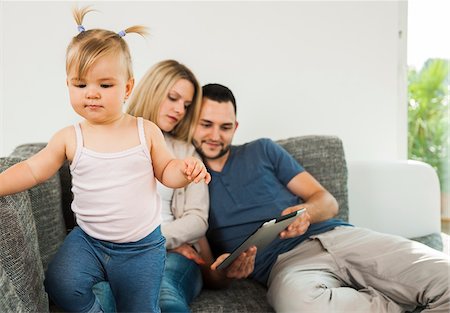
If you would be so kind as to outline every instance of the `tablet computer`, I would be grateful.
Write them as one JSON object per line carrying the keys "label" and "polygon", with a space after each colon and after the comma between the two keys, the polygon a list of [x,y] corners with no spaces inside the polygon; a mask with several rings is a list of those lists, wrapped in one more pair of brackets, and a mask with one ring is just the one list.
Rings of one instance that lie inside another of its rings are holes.
{"label": "tablet computer", "polygon": [[241,244],[219,265],[218,265],[217,269],[223,269],[227,267],[243,252],[252,246],[256,246],[258,252],[263,251],[280,233],[300,215],[307,209],[303,208],[286,215],[285,215],[269,220],[265,222]]}

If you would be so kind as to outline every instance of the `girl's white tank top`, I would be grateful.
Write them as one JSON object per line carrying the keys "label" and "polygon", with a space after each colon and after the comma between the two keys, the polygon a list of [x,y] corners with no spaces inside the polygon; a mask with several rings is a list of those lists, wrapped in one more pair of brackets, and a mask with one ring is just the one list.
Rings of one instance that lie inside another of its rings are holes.
{"label": "girl's white tank top", "polygon": [[119,243],[138,241],[148,235],[161,224],[161,201],[156,189],[156,180],[154,175],[152,163],[148,147],[146,143],[142,118],[138,118],[137,122],[140,145],[123,151],[111,153],[101,153],[90,150],[84,147],[80,124],[74,125],[77,139],[77,146],[74,158],[70,168],[72,176],[72,190],[74,197],[72,204],[72,209],[76,216],[77,223],[87,234],[96,239]]}

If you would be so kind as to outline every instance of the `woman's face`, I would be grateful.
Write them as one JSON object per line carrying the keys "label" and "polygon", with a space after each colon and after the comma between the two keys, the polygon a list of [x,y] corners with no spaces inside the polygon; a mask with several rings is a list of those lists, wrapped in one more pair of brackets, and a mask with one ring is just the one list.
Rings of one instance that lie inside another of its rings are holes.
{"label": "woman's face", "polygon": [[185,79],[180,79],[169,89],[168,93],[162,103],[161,103],[157,120],[157,124],[160,129],[165,132],[169,132],[173,130],[176,125],[183,119],[186,113],[187,108],[192,102],[194,94],[194,88],[193,84],[189,81]]}

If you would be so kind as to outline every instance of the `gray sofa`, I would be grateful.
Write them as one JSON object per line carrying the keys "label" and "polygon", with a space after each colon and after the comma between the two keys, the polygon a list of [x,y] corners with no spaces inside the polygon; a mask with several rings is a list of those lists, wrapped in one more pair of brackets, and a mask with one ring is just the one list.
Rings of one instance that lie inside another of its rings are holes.
{"label": "gray sofa", "polygon": [[[75,225],[70,208],[71,196],[71,177],[66,163],[56,175],[44,183],[25,192],[0,198],[0,312],[45,312],[57,310],[49,302],[43,287],[44,273],[49,261],[62,242],[65,236]],[[303,136],[277,141],[289,152],[336,197],[340,206],[339,218],[348,221],[347,167],[342,143],[339,138],[331,136]],[[234,281],[230,288],[222,290],[204,290],[191,306],[193,312],[274,312],[265,299],[265,287],[248,280]],[[43,143],[21,145],[16,148],[11,155],[0,159],[0,171],[32,155],[44,147]],[[442,241],[439,232],[415,239],[442,251]]]}

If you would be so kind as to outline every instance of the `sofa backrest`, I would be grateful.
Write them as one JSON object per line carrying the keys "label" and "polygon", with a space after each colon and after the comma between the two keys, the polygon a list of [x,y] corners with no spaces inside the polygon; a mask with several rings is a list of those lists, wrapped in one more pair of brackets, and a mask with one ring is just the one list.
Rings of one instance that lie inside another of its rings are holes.
{"label": "sofa backrest", "polygon": [[[319,135],[312,135],[308,136],[298,136],[276,141],[279,144],[289,152],[312,175],[336,198],[339,204],[339,212],[337,217],[348,222],[348,203],[347,180],[347,168],[344,150],[341,139],[335,136]],[[70,206],[73,198],[71,191],[71,178],[68,161],[59,169],[59,177],[61,186],[62,210],[67,231],[70,231],[76,223]],[[17,147],[10,156],[14,157],[27,158],[33,155],[45,147],[46,143],[35,143],[21,145]]]}
{"label": "sofa backrest", "polygon": [[347,179],[347,168],[343,145],[341,139],[335,136],[313,135],[308,136],[301,136],[275,141],[285,149],[313,176],[335,197],[339,205],[339,211],[337,218],[348,221],[348,202]]}

